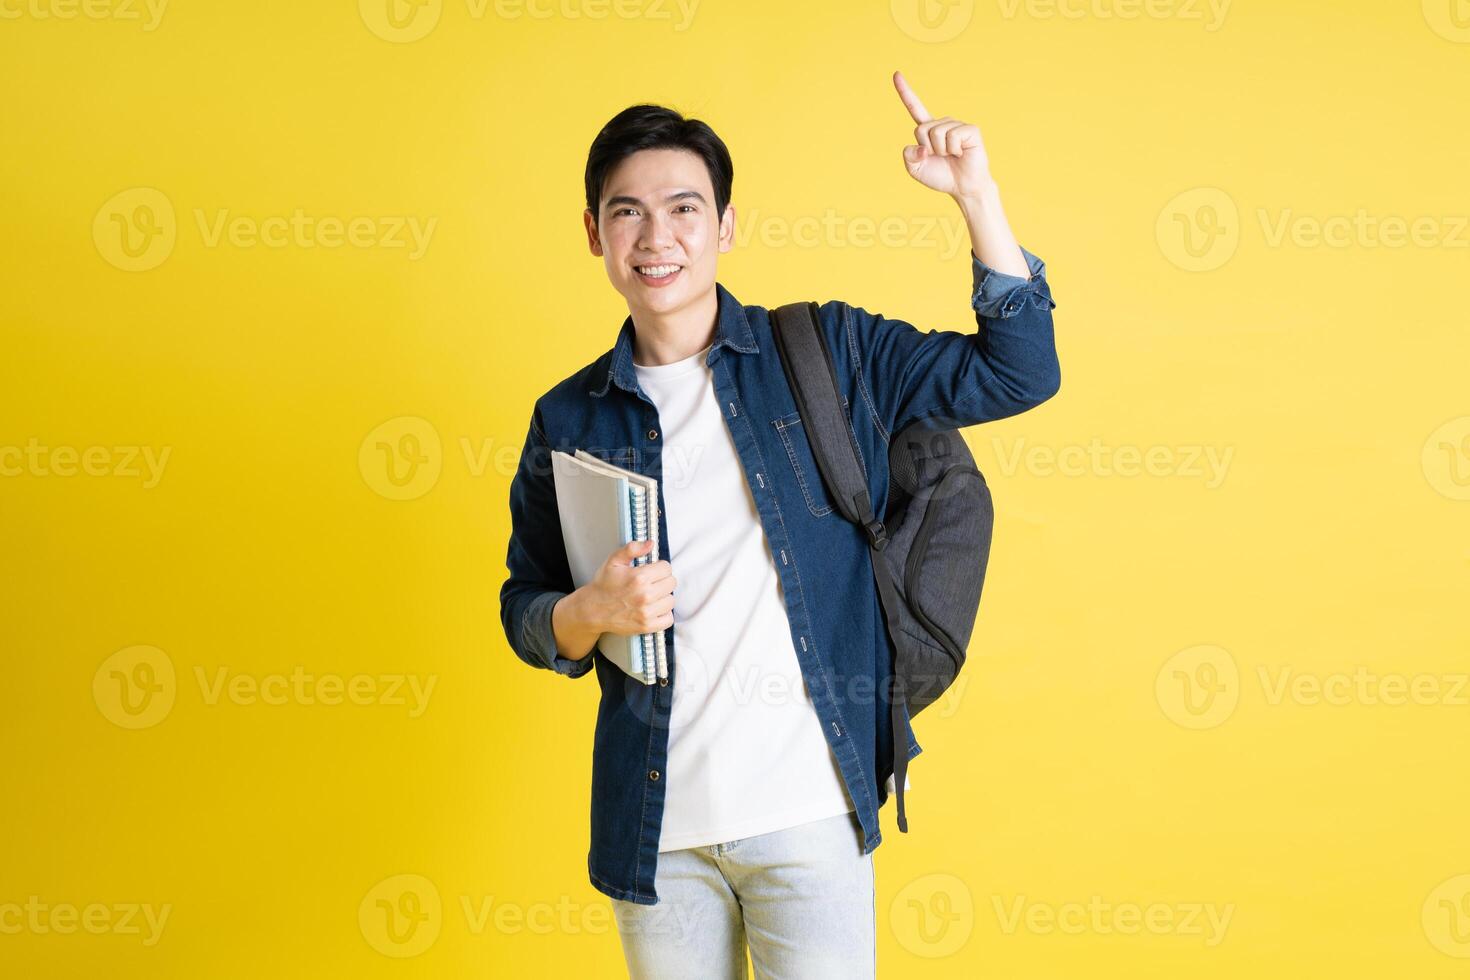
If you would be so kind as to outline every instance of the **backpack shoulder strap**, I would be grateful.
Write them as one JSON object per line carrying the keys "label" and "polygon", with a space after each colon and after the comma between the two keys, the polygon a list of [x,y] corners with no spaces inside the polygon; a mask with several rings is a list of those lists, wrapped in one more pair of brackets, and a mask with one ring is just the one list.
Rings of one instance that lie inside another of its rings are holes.
{"label": "backpack shoulder strap", "polygon": [[[868,537],[870,561],[886,623],[895,651],[902,649],[896,629],[901,601],[890,567],[878,554],[888,543],[887,531],[880,519],[873,514],[864,468],[857,450],[855,436],[843,412],[834,366],[818,321],[819,311],[815,302],[786,304],[773,312],[772,326],[781,360],[822,479],[844,517],[863,528]],[[902,833],[908,830],[905,807],[905,785],[908,759],[906,742],[901,735],[907,710],[905,683],[895,662],[889,690],[897,823]]]}
{"label": "backpack shoulder strap", "polygon": [[843,517],[867,530],[870,539],[886,536],[881,522],[873,516],[866,475],[856,448],[854,435],[842,409],[834,365],[817,320],[819,314],[816,303],[801,302],[783,305],[772,313],[772,326],[781,360],[821,477]]}

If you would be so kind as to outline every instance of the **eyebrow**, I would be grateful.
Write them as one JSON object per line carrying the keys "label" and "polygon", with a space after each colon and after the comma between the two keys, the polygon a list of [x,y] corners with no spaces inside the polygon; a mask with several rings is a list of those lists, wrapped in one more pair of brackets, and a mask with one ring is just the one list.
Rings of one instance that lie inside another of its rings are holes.
{"label": "eyebrow", "polygon": [[[685,190],[670,194],[665,199],[665,203],[672,203],[679,200],[693,198],[702,203],[708,203],[701,193],[693,190]],[[611,208],[621,205],[629,205],[642,206],[643,202],[637,198],[625,195],[619,195],[608,199],[605,203],[607,207]]]}

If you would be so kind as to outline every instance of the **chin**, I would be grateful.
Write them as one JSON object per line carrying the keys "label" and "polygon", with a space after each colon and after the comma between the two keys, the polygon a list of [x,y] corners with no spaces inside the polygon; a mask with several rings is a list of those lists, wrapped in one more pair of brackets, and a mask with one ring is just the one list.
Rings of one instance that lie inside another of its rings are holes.
{"label": "chin", "polygon": [[677,283],[666,289],[651,289],[644,287],[642,283],[634,282],[631,286],[631,294],[639,303],[647,308],[665,310],[679,306],[686,300],[689,294],[687,283]]}

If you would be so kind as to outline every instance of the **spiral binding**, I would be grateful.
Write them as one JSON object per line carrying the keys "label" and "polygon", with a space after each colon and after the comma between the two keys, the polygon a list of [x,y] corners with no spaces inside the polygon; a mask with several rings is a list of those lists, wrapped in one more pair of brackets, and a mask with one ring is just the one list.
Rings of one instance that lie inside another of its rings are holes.
{"label": "spiral binding", "polygon": [[[646,488],[629,483],[629,491],[631,507],[632,540],[643,541],[649,538],[649,512]],[[645,633],[640,636],[643,672],[646,683],[653,683],[657,676],[662,676],[659,667],[663,660],[662,632],[656,633]],[[651,563],[655,557],[651,551],[634,559],[633,565],[637,566]]]}

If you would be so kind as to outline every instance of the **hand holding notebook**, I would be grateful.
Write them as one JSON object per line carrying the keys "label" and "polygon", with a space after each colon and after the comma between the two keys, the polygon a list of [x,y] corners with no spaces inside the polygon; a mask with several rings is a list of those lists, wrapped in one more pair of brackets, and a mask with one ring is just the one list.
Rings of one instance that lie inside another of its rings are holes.
{"label": "hand holding notebook", "polygon": [[[553,474],[564,543],[573,582],[578,589],[592,582],[608,557],[630,541],[652,540],[651,549],[633,561],[634,566],[652,563],[658,559],[657,483],[653,478],[615,466],[579,449],[574,455],[552,450]],[[668,677],[664,630],[629,636],[605,632],[598,638],[597,649],[624,671],[647,685]]]}

